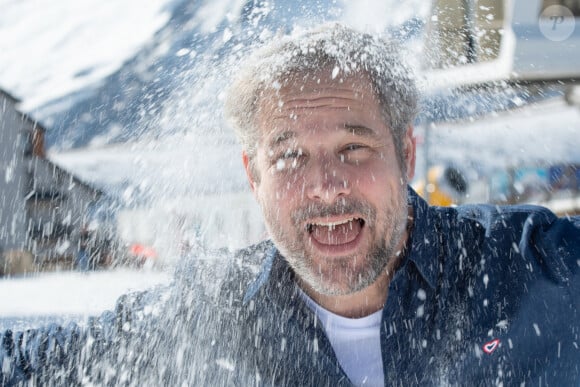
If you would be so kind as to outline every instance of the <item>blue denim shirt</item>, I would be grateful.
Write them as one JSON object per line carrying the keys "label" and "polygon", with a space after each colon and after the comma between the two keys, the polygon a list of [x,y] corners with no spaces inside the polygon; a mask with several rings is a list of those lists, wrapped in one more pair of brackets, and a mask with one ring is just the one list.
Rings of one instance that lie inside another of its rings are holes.
{"label": "blue denim shirt", "polygon": [[[414,223],[408,250],[389,287],[388,298],[382,313],[381,344],[386,385],[537,385],[580,386],[580,281],[578,277],[580,266],[580,218],[558,218],[545,208],[530,206],[501,207],[486,205],[461,206],[456,208],[431,207],[411,190],[410,199],[414,213]],[[288,308],[299,309],[303,319],[310,322],[297,328],[296,336],[305,334],[316,344],[318,356],[331,374],[329,384],[348,384],[348,379],[340,367],[320,324],[296,296],[289,304],[287,288],[292,284],[283,278],[288,266],[276,249],[272,247],[261,274],[245,296],[245,302],[255,301],[264,316],[276,309],[281,316],[288,315]],[[295,368],[288,359],[286,375],[272,380],[300,380],[312,385],[305,373],[320,375],[322,371],[308,363]],[[287,336],[293,336],[290,328],[300,324],[277,320],[273,327],[284,327]],[[274,329],[268,340],[279,343],[280,329]],[[297,359],[307,357],[312,351],[300,349],[295,355]]]}

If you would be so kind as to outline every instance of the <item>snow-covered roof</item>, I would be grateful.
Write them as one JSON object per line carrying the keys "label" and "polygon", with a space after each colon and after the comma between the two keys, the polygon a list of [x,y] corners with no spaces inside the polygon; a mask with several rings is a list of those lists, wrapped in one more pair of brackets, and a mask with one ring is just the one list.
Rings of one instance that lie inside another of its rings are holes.
{"label": "snow-covered roof", "polygon": [[489,169],[563,162],[580,162],[580,154],[578,150],[580,127],[580,107],[569,104],[564,97],[557,97],[498,113],[492,113],[475,120],[465,119],[460,121],[439,123],[430,127],[429,139],[431,145],[429,151],[434,163],[441,161],[461,165],[477,163]]}

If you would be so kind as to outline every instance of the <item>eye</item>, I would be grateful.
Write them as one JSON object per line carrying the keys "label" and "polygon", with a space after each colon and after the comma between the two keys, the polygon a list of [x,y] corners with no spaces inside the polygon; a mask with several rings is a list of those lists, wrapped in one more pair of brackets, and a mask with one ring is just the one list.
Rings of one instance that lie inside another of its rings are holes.
{"label": "eye", "polygon": [[349,144],[343,149],[346,151],[355,151],[366,147],[365,145],[359,144]]}
{"label": "eye", "polygon": [[289,149],[284,153],[282,158],[287,159],[294,159],[299,157],[302,156],[302,149],[300,148],[296,149]]}
{"label": "eye", "polygon": [[344,146],[339,153],[341,162],[357,163],[357,164],[363,161],[369,157],[371,153],[371,149],[368,145],[357,143],[352,143]]}
{"label": "eye", "polygon": [[303,152],[301,148],[294,149],[290,148],[283,153],[276,156],[272,158],[272,165],[277,171],[281,171],[290,169],[298,167],[302,162],[303,156]]}

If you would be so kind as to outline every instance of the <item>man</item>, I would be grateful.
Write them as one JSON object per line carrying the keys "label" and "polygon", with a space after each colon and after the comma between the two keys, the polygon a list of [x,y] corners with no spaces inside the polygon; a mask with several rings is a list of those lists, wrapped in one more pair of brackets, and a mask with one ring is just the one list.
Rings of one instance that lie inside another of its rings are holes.
{"label": "man", "polygon": [[32,377],[36,382],[138,385],[308,385],[317,386],[356,385],[580,385],[579,300],[580,218],[558,219],[545,208],[476,206],[452,208],[430,207],[406,185],[414,173],[415,147],[412,125],[417,104],[417,90],[394,45],[338,25],[332,25],[282,39],[258,51],[240,74],[225,106],[243,146],[243,161],[251,188],[262,208],[271,240],[241,251],[228,261],[207,259],[202,252],[180,270],[173,286],[123,298],[115,311],[91,322],[87,329],[51,327],[22,334],[5,333],[3,344],[3,373],[6,384]]}

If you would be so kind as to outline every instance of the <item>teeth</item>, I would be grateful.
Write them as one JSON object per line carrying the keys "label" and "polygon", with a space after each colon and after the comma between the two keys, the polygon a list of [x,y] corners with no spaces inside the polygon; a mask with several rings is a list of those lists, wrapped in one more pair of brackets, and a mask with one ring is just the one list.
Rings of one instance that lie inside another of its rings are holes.
{"label": "teeth", "polygon": [[[328,227],[332,230],[338,226],[341,225],[349,223],[355,220],[357,218],[352,217],[352,218],[334,222],[320,222],[309,224],[307,227],[309,231],[311,231],[313,226],[317,226]],[[352,225],[351,223],[351,227],[352,229]]]}

